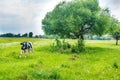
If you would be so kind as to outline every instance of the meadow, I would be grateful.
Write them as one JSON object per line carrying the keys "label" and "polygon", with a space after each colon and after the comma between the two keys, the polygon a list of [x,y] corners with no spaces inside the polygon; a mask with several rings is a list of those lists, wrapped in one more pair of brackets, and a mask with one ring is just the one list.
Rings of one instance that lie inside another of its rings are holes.
{"label": "meadow", "polygon": [[[50,45],[53,44],[54,40],[55,39],[50,39],[30,38],[0,38],[0,80],[120,80],[120,45],[115,46],[115,41],[113,40],[86,40],[85,43],[85,48],[86,48],[84,52],[77,53],[73,53],[67,52],[69,53],[51,52],[50,49]],[[31,55],[26,57],[25,59],[23,54],[22,58],[19,58],[20,50],[20,46],[21,48],[20,42],[24,42],[22,41],[29,41],[33,42],[34,46],[34,54],[29,54]],[[68,39],[66,41],[72,44],[76,44],[76,40]]]}

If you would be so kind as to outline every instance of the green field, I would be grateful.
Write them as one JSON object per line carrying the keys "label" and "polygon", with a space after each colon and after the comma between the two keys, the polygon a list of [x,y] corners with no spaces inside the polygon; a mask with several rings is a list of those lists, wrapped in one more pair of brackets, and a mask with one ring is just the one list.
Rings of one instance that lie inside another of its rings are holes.
{"label": "green field", "polygon": [[[85,41],[86,49],[84,52],[78,53],[67,53],[51,52],[50,49],[50,45],[55,41],[52,39],[45,39],[17,38],[0,38],[0,80],[120,80],[120,45],[117,46],[115,45],[115,41],[110,40],[106,41],[100,40],[102,41],[96,41],[94,40],[90,41]],[[34,54],[29,54],[31,55],[26,57],[25,59],[23,54],[22,58],[19,58],[20,50],[20,46],[21,48],[20,42],[24,42],[22,41],[29,41],[33,42],[34,46]],[[67,40],[68,42],[72,44],[76,43],[76,40]]]}

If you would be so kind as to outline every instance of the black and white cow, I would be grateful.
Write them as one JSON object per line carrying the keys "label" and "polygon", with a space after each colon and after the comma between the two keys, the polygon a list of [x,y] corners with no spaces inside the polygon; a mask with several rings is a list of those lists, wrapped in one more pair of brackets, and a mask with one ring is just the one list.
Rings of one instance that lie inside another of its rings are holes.
{"label": "black and white cow", "polygon": [[26,58],[26,54],[27,52],[30,56],[30,52],[34,53],[33,52],[33,46],[32,42],[23,42],[19,44],[23,45],[21,47],[20,59],[23,53],[25,54],[25,58]]}

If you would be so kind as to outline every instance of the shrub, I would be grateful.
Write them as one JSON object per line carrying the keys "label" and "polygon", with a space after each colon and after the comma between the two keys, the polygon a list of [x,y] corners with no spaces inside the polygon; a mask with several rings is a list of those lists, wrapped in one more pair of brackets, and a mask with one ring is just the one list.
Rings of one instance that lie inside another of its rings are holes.
{"label": "shrub", "polygon": [[118,66],[118,65],[115,61],[113,64],[113,68],[116,68],[117,70]]}
{"label": "shrub", "polygon": [[56,42],[56,47],[61,48],[62,46],[62,44],[60,40],[56,38],[55,40]]}
{"label": "shrub", "polygon": [[51,51],[55,51],[64,52],[70,52],[70,49],[72,53],[78,53],[84,51],[84,41],[80,39],[78,39],[77,43],[71,47],[71,45],[67,42],[65,42],[65,39],[62,41],[58,39],[55,39],[55,44],[54,42],[52,46],[51,44]]}
{"label": "shrub", "polygon": [[77,47],[78,47],[79,52],[83,51],[84,49],[84,41],[82,39],[78,39]]}
{"label": "shrub", "polygon": [[71,48],[71,46],[67,41],[66,43],[64,38],[62,45],[63,49],[67,49]]}
{"label": "shrub", "polygon": [[80,39],[79,38],[77,42],[75,46],[74,44],[71,49],[72,54],[73,53],[77,53],[81,52],[85,50],[84,41]]}
{"label": "shrub", "polygon": [[58,39],[55,39],[55,43],[54,43],[49,47],[51,47],[51,51],[55,51],[64,52],[69,51],[67,50],[71,48],[71,45],[67,42],[65,42],[65,39],[62,41]]}
{"label": "shrub", "polygon": [[49,76],[49,79],[53,79],[56,80],[60,79],[60,73],[56,70],[52,70],[52,71]]}
{"label": "shrub", "polygon": [[78,47],[77,49],[76,45],[73,45],[71,49],[71,52],[74,53],[78,53]]}

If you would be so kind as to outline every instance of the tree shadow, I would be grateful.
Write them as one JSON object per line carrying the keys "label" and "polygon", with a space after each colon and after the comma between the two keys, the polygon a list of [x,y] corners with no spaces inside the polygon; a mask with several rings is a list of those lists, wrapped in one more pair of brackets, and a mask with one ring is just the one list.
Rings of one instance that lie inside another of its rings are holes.
{"label": "tree shadow", "polygon": [[99,47],[86,47],[84,52],[81,53],[94,54],[107,53],[112,51],[113,52],[117,50],[118,50],[118,49],[110,47],[103,48]]}

